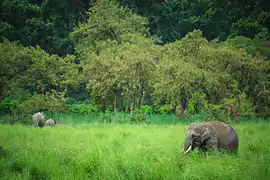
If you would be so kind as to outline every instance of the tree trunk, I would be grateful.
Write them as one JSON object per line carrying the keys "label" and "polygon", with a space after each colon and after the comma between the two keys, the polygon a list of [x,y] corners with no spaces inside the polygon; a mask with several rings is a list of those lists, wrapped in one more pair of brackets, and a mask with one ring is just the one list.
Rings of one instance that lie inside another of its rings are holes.
{"label": "tree trunk", "polygon": [[134,98],[135,94],[134,96],[135,92],[134,91],[136,90],[133,89],[131,100],[130,107],[130,118],[132,118],[133,110],[134,102]]}
{"label": "tree trunk", "polygon": [[[130,118],[132,118],[133,110],[134,103],[135,97],[135,89],[133,84],[132,95],[131,99],[130,112]],[[136,79],[138,71],[139,66],[138,62],[136,65],[136,69],[134,77],[134,79]]]}
{"label": "tree trunk", "polygon": [[140,106],[144,104],[145,93],[145,89],[144,91],[143,89],[139,99],[138,107],[139,113],[141,109],[140,108],[142,107]]}
{"label": "tree trunk", "polygon": [[227,107],[227,122],[230,123],[231,123],[230,116],[231,108],[229,107]]}
{"label": "tree trunk", "polygon": [[130,109],[131,99],[129,95],[128,100],[128,102],[126,106],[125,107],[125,112],[126,112],[130,113]]}
{"label": "tree trunk", "polygon": [[[184,92],[183,98],[182,96],[181,101],[182,111],[185,111],[187,109],[188,105],[188,103],[186,93],[185,94]],[[184,91],[185,92],[185,89]]]}
{"label": "tree trunk", "polygon": [[181,103],[182,111],[181,109],[180,116],[181,118],[185,116],[188,116],[188,112],[186,110],[188,106],[188,102],[186,94],[187,94],[185,88],[183,88],[183,92],[184,92],[183,96],[182,96],[180,101]]}
{"label": "tree trunk", "polygon": [[115,92],[114,94],[114,100],[113,107],[115,115],[116,115],[117,111],[117,97]]}
{"label": "tree trunk", "polygon": [[199,113],[199,103],[197,102],[194,106],[194,113],[197,114]]}
{"label": "tree trunk", "polygon": [[236,109],[236,112],[235,109],[232,109],[232,113],[234,117],[236,124],[239,124],[239,119],[238,118],[239,114]]}
{"label": "tree trunk", "polygon": [[140,91],[140,96],[138,100],[138,109],[140,114],[141,110],[141,106],[144,96],[145,93],[144,88],[142,77],[142,67],[141,63],[139,64],[138,65],[137,71],[140,67],[139,74],[139,83],[141,88]]}
{"label": "tree trunk", "polygon": [[235,111],[238,111],[233,114],[235,114],[235,118],[236,124],[239,124],[239,119],[238,118],[241,113],[241,100],[238,94],[237,99],[238,104],[237,102],[238,105],[238,109]]}

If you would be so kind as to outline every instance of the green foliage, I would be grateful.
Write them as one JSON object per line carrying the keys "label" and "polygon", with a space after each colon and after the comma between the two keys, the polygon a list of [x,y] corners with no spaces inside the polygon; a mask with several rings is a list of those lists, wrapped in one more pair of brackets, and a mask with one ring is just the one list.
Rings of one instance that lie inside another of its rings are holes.
{"label": "green foliage", "polygon": [[208,40],[212,40],[217,38],[223,41],[231,34],[236,35],[244,35],[251,38],[256,34],[266,29],[269,31],[269,1],[263,0],[234,1],[234,2],[227,0],[221,1],[217,0],[207,1],[195,0],[191,2],[187,1],[179,1],[175,0],[165,1],[151,1],[123,0],[119,0],[120,3],[130,8],[139,14],[148,18],[150,31],[152,35],[158,35],[162,40],[163,44],[176,41],[195,29],[200,29]]}
{"label": "green foliage", "polygon": [[154,90],[153,95],[156,105],[163,101],[170,103],[173,107],[180,104],[184,109],[188,104],[188,102],[191,97],[192,93],[194,93],[202,90],[205,81],[208,81],[208,86],[213,85],[209,83],[214,83],[212,79],[212,72],[203,68],[208,65],[204,62],[207,60],[199,57],[203,48],[208,49],[206,40],[201,37],[201,31],[193,31],[181,40],[174,43],[168,44],[164,47],[163,54],[160,61],[156,66],[157,66],[154,79],[152,83]]}
{"label": "green foliage", "polygon": [[[156,35],[161,39],[163,44],[176,41],[195,29],[200,29],[208,40],[219,39],[223,41],[228,37],[243,35],[247,37],[252,38],[260,34],[269,33],[269,1],[265,0],[258,0],[238,1],[232,2],[228,0],[221,1],[217,0],[207,1],[195,0],[191,2],[174,0],[166,1],[111,0],[109,1],[70,0],[52,1],[53,0],[39,1],[11,0],[3,0],[1,3],[1,12],[0,31],[1,37],[7,38],[11,41],[16,40],[20,41],[23,45],[38,45],[48,52],[62,56],[73,52],[74,44],[73,40],[67,35],[79,24],[85,23],[90,16],[93,27],[92,31],[83,26],[80,26],[93,34],[92,38],[89,38],[91,45],[93,41],[111,37],[116,37],[126,29],[122,25],[127,24],[135,29],[140,29],[142,25],[135,22],[142,17],[136,16],[125,18],[128,13],[127,7],[136,13],[147,19],[148,23],[144,23],[149,29],[152,36]],[[117,8],[118,3],[124,6],[120,12]],[[110,17],[119,16],[119,21]],[[76,38],[84,35],[84,32],[79,35],[75,35]],[[87,13],[88,8],[92,9]],[[97,13],[98,16],[92,15]]]}
{"label": "green foliage", "polygon": [[[46,114],[50,114],[50,117],[53,118],[53,115],[57,113],[70,113],[71,109],[69,105],[67,103],[66,105],[66,100],[64,97],[64,93],[58,93],[54,91],[50,92],[52,93],[40,94],[34,94],[29,98],[21,102],[13,101],[11,105],[9,102],[10,109],[8,112],[6,122],[10,120],[14,121],[15,123],[18,121],[24,124],[31,124],[31,122],[27,118],[31,117],[31,115],[37,112],[43,112]],[[7,104],[7,100],[3,101],[2,101],[1,105],[6,104]]]}
{"label": "green foliage", "polygon": [[270,19],[270,12],[261,11],[257,12],[252,16],[245,19],[240,19],[232,24],[232,31],[230,36],[235,36],[237,35],[244,36],[252,38],[256,37],[259,34],[265,33],[265,31],[268,31],[267,27],[265,23]]}
{"label": "green foliage", "polygon": [[6,98],[1,101],[0,103],[0,107],[1,111],[0,111],[2,115],[5,114],[11,113],[12,110],[18,108],[19,105],[17,101],[6,97]]}
{"label": "green foliage", "polygon": [[21,45],[14,43],[10,42],[6,40],[2,43],[0,43],[0,52],[1,54],[0,59],[1,67],[0,74],[1,72],[0,79],[0,83],[1,93],[0,95],[7,95],[8,87],[9,85],[12,81],[12,79],[18,79],[14,77],[17,77],[27,70],[32,62],[32,58],[31,53],[32,55],[33,49],[31,48],[25,48]]}
{"label": "green foliage", "polygon": [[31,98],[24,101],[21,105],[22,105],[20,109],[15,110],[18,111],[19,111],[24,114],[31,114],[40,111],[44,112],[49,111],[47,112],[55,113],[60,112],[58,113],[65,112],[65,113],[69,112],[69,108],[68,107],[65,103],[66,100],[63,93],[58,93],[54,91],[51,92],[53,93],[39,94],[34,94]]}
{"label": "green foliage", "polygon": [[167,105],[160,106],[159,108],[155,108],[155,112],[160,114],[164,114],[162,115],[167,114],[174,112],[175,109],[169,104],[165,104]]}
{"label": "green foliage", "polygon": [[[144,119],[144,113],[149,114],[155,112],[163,114],[175,112],[180,107],[191,114],[203,115],[205,111],[214,118],[225,119],[227,106],[233,106],[239,116],[259,115],[264,117],[269,116],[269,83],[269,38],[269,14],[266,1],[250,1],[246,4],[242,2],[198,1],[191,2],[174,0],[158,2],[125,0],[115,1],[73,1],[62,0],[55,2],[49,0],[36,2],[20,0],[1,1],[2,8],[1,12],[0,31],[2,39],[0,46],[0,99],[4,103],[0,105],[13,116],[18,116],[39,110],[43,110],[53,114],[60,112],[71,112],[82,115],[93,114],[106,109],[115,110],[128,105],[134,112],[134,119]],[[6,97],[18,102],[18,106],[11,108],[13,102],[3,101]],[[136,107],[141,107],[141,112],[136,115]],[[216,40],[208,42],[211,38]]]}
{"label": "green foliage", "polygon": [[147,23],[146,19],[133,13],[128,9],[124,7],[118,5],[113,1],[109,1],[97,0],[88,11],[89,18],[87,22],[81,24],[77,27],[74,30],[70,35],[73,40],[74,38],[76,50],[84,59],[89,56],[89,52],[99,53],[98,44],[103,41],[110,40],[115,40],[118,42],[122,41],[120,36],[131,33],[146,35],[149,33],[145,27]]}
{"label": "green foliage", "polygon": [[142,113],[150,114],[153,113],[153,109],[154,110],[152,106],[148,105],[144,105],[140,106],[140,109]]}
{"label": "green foliage", "polygon": [[228,123],[226,117],[226,110],[222,109],[223,105],[217,104],[213,104],[209,103],[206,108],[207,112],[207,116],[205,118],[206,121],[214,121],[214,120]]}
{"label": "green foliage", "polygon": [[[258,94],[254,92],[257,86],[260,90],[260,92],[267,92],[267,90],[261,87],[261,83],[265,84],[265,87],[268,87],[265,82],[267,76],[268,63],[262,58],[258,56],[251,56],[243,51],[240,51],[227,46],[213,46],[204,39],[203,39],[200,31],[193,31],[179,41],[164,46],[163,54],[160,61],[156,66],[155,77],[152,82],[152,85],[154,90],[152,94],[154,103],[159,104],[165,101],[173,106],[180,104],[183,109],[187,108],[192,113],[196,104],[203,107],[208,103],[213,104],[219,104],[225,97],[230,98],[237,99],[241,93],[247,93],[251,102],[255,104],[257,103]],[[205,97],[199,98],[199,93],[200,94]],[[244,114],[246,112],[240,111],[239,112]],[[194,96],[196,92],[198,97]],[[249,84],[253,81],[252,86]],[[217,108],[212,108],[216,111]],[[252,96],[252,101],[250,98]]]}
{"label": "green foliage", "polygon": [[202,113],[203,109],[205,109],[205,107],[207,103],[206,99],[206,95],[202,93],[198,92],[194,92],[196,93],[193,93],[191,98],[189,102],[188,108],[188,112],[193,114],[196,113]]}
{"label": "green foliage", "polygon": [[194,105],[189,103],[187,109],[189,113],[194,114],[195,112]]}
{"label": "green foliage", "polygon": [[66,54],[71,53],[74,47],[72,40],[68,36],[69,32],[80,22],[85,20],[87,15],[85,11],[89,8],[91,1],[87,0],[75,1],[77,0],[69,0],[53,1],[51,0],[41,1],[11,0],[3,0],[1,3],[1,14],[0,27],[1,41],[5,38],[11,41],[18,41],[26,46],[30,45],[34,46],[38,45],[47,52],[57,54],[64,57]]}
{"label": "green foliage", "polygon": [[136,98],[141,100],[143,92],[148,83],[148,79],[154,66],[154,59],[156,51],[153,40],[149,39],[145,37],[148,33],[146,28],[143,26],[147,23],[145,18],[138,16],[126,8],[119,6],[112,2],[108,2],[98,1],[89,11],[91,15],[87,23],[82,24],[70,35],[75,39],[77,51],[81,58],[84,68],[86,88],[89,91],[94,102],[101,104],[107,108],[113,101],[115,96],[119,96],[132,97],[132,101],[134,102]]}
{"label": "green foliage", "polygon": [[[233,117],[234,118],[239,116],[252,116],[256,115],[254,108],[251,102],[248,98],[245,92],[243,92],[236,97],[230,97],[222,99],[219,104],[212,104],[210,103],[206,105],[207,113],[206,120],[210,121],[215,120],[224,121],[222,122],[227,122],[227,118],[229,117],[229,118]],[[235,114],[235,116],[232,111],[230,111],[228,113],[228,107],[231,107]]]}
{"label": "green foliage", "polygon": [[51,92],[52,90],[63,91],[67,85],[71,84],[75,84],[77,78],[78,70],[76,64],[73,63],[74,60],[74,56],[69,55],[64,58],[54,55],[50,55],[40,48],[24,47],[22,45],[5,41],[0,44],[0,50],[2,55],[0,61],[3,66],[1,66],[1,86],[3,95],[8,95],[13,97],[19,100],[24,100],[28,93],[36,92],[41,93]]}
{"label": "green foliage", "polygon": [[97,113],[99,110],[98,106],[94,105],[84,104],[72,104],[71,107],[71,112],[76,114],[85,115],[89,115]]}
{"label": "green foliage", "polygon": [[261,35],[261,37],[259,36],[259,32],[255,38],[250,38],[243,36],[233,36],[229,38],[225,41],[221,43],[217,44],[220,46],[227,46],[231,47],[245,50],[247,53],[252,55],[255,56],[257,55],[265,57],[269,59],[270,57],[270,53],[269,49],[270,45],[270,39],[268,33],[265,35]]}

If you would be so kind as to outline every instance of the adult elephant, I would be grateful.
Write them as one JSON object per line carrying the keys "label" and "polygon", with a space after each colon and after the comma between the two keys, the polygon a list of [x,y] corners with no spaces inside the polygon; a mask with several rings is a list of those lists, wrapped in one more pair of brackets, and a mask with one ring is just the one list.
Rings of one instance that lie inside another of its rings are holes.
{"label": "adult elephant", "polygon": [[209,122],[195,123],[190,124],[190,125],[186,134],[185,144],[184,145],[184,149],[185,153],[189,152],[190,150],[193,151],[197,146],[200,151],[203,151],[211,149],[224,150],[228,150],[233,152],[237,152],[238,148],[238,144],[239,142],[237,133],[233,127],[229,125],[222,122],[216,121],[213,122]]}
{"label": "adult elephant", "polygon": [[37,112],[39,113],[34,113],[36,114],[32,115],[32,121],[35,126],[39,127],[43,127],[45,124],[45,119],[46,117],[44,113],[42,112]]}

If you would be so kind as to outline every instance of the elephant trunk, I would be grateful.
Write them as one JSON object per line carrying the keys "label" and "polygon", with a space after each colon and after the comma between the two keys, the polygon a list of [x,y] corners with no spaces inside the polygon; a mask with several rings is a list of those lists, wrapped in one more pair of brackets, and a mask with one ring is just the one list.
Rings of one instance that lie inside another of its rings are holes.
{"label": "elephant trunk", "polygon": [[184,149],[185,153],[189,152],[192,146],[192,142],[188,140],[187,139],[184,145]]}

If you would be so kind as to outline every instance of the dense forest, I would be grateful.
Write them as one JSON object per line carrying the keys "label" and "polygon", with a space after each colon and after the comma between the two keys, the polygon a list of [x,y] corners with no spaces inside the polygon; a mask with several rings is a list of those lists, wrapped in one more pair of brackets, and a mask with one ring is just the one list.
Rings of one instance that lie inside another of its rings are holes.
{"label": "dense forest", "polygon": [[270,117],[270,1],[266,0],[222,0],[122,0],[2,0],[0,16],[0,86],[1,114],[10,114],[14,116],[21,116],[38,111],[89,114],[104,111],[128,111],[131,115],[135,112],[168,113],[177,113],[181,118],[188,114],[207,113],[207,117],[223,120],[230,117],[237,121],[239,116],[249,116]]}

